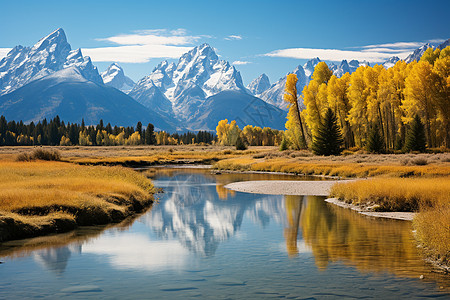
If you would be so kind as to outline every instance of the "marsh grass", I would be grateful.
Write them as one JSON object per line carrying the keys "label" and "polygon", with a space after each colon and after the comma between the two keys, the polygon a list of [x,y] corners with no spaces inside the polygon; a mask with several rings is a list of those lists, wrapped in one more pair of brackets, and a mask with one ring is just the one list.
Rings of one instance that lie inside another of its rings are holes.
{"label": "marsh grass", "polygon": [[17,161],[30,161],[37,160],[56,161],[60,161],[61,159],[61,155],[59,151],[52,149],[45,149],[40,148],[36,149],[30,153],[21,153],[17,155],[16,160]]}
{"label": "marsh grass", "polygon": [[331,192],[331,196],[336,197],[347,202],[359,205],[377,205],[377,210],[384,211],[410,211],[415,212],[435,208],[450,203],[450,177],[445,177],[441,178],[377,178],[366,180],[362,180],[346,183],[339,183],[333,186]]}
{"label": "marsh grass", "polygon": [[119,167],[81,166],[59,162],[38,161],[14,162],[0,161],[0,225],[4,225],[12,220],[18,224],[25,224],[34,228],[38,228],[55,225],[55,220],[62,219],[66,222],[73,220],[79,225],[104,224],[118,221],[150,204],[154,190],[153,185],[145,176],[134,171]]}

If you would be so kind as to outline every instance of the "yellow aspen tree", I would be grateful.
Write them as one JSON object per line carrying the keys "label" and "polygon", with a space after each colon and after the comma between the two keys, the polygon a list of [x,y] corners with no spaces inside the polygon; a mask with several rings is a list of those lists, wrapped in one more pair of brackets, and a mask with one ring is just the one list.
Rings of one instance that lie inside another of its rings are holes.
{"label": "yellow aspen tree", "polygon": [[349,123],[347,117],[351,107],[347,96],[350,79],[350,73],[345,73],[340,79],[333,75],[330,79],[327,86],[327,91],[328,105],[334,112],[339,124],[344,137],[345,145],[346,148],[353,147],[354,145],[354,139],[352,131]]}
{"label": "yellow aspen tree", "polygon": [[[445,147],[450,148],[450,92],[450,56],[445,56],[436,60],[432,71],[436,74],[436,80],[435,103],[438,113],[438,118],[442,123],[442,127],[441,134],[443,137]],[[450,46],[444,49],[450,49]]]}
{"label": "yellow aspen tree", "polygon": [[428,64],[434,65],[435,60],[440,57],[440,49],[438,48],[437,47],[434,51],[433,48],[428,48],[424,53],[421,58],[420,61],[424,61],[430,63]]}
{"label": "yellow aspen tree", "polygon": [[349,122],[352,127],[355,134],[355,139],[356,145],[360,147],[364,146],[364,144],[368,127],[367,100],[367,90],[364,78],[365,69],[369,67],[360,66],[355,72],[351,74],[350,85],[348,89],[348,96],[349,102],[351,107],[347,118]]}
{"label": "yellow aspen tree", "polygon": [[320,62],[315,68],[312,78],[312,80],[303,90],[302,96],[305,109],[302,113],[305,119],[306,124],[311,133],[312,136],[317,135],[317,130],[322,120],[322,117],[325,113],[328,107],[327,90],[327,84],[332,75],[332,71],[330,70],[325,62]]}
{"label": "yellow aspen tree", "polygon": [[383,123],[382,116],[380,108],[380,104],[377,97],[378,85],[378,78],[379,74],[384,67],[376,65],[372,67],[366,67],[364,73],[364,79],[367,98],[366,97],[367,104],[367,108],[368,122],[372,123],[379,120],[381,126]]}
{"label": "yellow aspen tree", "polygon": [[228,119],[224,119],[224,120],[219,121],[217,126],[216,129],[216,136],[217,134],[219,144],[224,145],[225,145],[227,138],[228,132],[229,130]]}
{"label": "yellow aspen tree", "polygon": [[395,121],[393,104],[396,99],[396,91],[394,82],[393,77],[393,71],[390,69],[382,69],[379,75],[378,80],[378,86],[377,97],[381,112],[382,115],[384,135],[385,140],[384,141],[387,148],[394,148],[396,132],[395,127]]}
{"label": "yellow aspen tree", "polygon": [[319,85],[323,83],[327,84],[333,74],[333,72],[329,69],[327,64],[324,62],[319,62],[316,66],[313,73],[312,78],[312,80],[315,80]]}
{"label": "yellow aspen tree", "polygon": [[427,62],[421,61],[414,65],[405,81],[406,89],[405,101],[403,102],[402,106],[405,112],[405,116],[403,119],[404,123],[409,124],[417,113],[424,121],[427,138],[428,147],[433,147],[434,133],[432,136],[431,127],[432,120],[435,118],[436,113],[433,101],[433,94],[435,81],[432,66]]}
{"label": "yellow aspen tree", "polygon": [[287,121],[285,125],[287,130],[286,134],[293,148],[298,149],[306,148],[306,139],[303,124],[301,117],[300,112],[298,101],[296,84],[298,80],[296,74],[288,74],[287,77],[285,89],[284,99],[288,104],[289,110],[287,116]]}
{"label": "yellow aspen tree", "polygon": [[246,125],[243,129],[243,134],[249,145],[254,146],[255,146],[255,142],[253,126],[251,125]]}

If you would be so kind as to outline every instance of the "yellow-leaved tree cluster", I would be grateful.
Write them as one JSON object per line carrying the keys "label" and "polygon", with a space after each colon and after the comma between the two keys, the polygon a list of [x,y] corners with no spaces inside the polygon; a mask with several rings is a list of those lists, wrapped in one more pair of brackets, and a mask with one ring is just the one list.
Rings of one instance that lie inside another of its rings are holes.
{"label": "yellow-leaved tree cluster", "polygon": [[423,55],[419,62],[414,61],[408,64],[400,60],[392,67],[386,70],[382,65],[366,66],[361,66],[352,74],[347,73],[339,78],[334,75],[325,62],[321,62],[316,66],[310,83],[304,87],[301,97],[305,109],[301,110],[298,103],[296,85],[297,79],[295,74],[288,74],[284,98],[289,104],[289,110],[286,125],[286,137],[294,149],[306,148],[313,140],[328,108],[333,110],[344,139],[345,148],[365,146],[371,129],[376,123],[384,140],[385,150],[401,149],[405,141],[405,137],[415,116],[418,115],[424,125],[427,147],[431,148],[440,147],[450,147],[450,46],[442,50],[429,48]]}
{"label": "yellow-leaved tree cluster", "polygon": [[241,130],[237,125],[235,120],[232,120],[229,124],[227,119],[219,121],[216,128],[217,140],[220,145],[230,146],[231,145],[236,145],[239,136],[248,146],[268,146],[279,145],[283,137],[283,131],[281,131],[267,127],[262,128],[257,126],[247,125]]}

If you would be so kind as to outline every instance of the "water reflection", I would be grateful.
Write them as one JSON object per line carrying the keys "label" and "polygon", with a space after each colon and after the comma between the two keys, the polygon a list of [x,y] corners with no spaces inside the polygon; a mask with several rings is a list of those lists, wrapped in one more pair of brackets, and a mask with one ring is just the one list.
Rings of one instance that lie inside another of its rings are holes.
{"label": "water reflection", "polygon": [[[313,258],[318,269],[326,271],[331,263],[342,262],[364,272],[388,272],[403,276],[417,278],[429,270],[418,254],[412,234],[410,223],[388,220],[371,219],[351,211],[333,206],[323,201],[323,197],[263,195],[230,192],[222,186],[228,183],[241,180],[295,179],[295,177],[255,174],[251,175],[235,174],[213,175],[203,170],[192,170],[161,169],[149,171],[156,185],[164,188],[165,192],[160,195],[160,200],[151,210],[137,219],[111,227],[91,227],[65,234],[2,244],[0,248],[0,256],[31,256],[40,266],[59,276],[64,273],[70,259],[83,253],[105,258],[114,269],[152,271],[183,270],[198,257],[207,257],[213,263],[217,252],[223,242],[241,237],[251,249],[240,249],[265,257],[259,264],[267,264],[267,250],[252,248],[259,243],[246,241],[257,235],[264,229],[277,229],[271,232],[273,243],[282,244],[284,248],[283,257],[292,262]],[[307,252],[306,256],[297,257],[299,253]],[[244,241],[236,247],[244,247]]]}
{"label": "water reflection", "polygon": [[[283,198],[279,196],[266,196],[247,194],[242,194],[237,197],[235,193],[231,193],[217,192],[216,177],[202,174],[179,172],[172,171],[171,177],[158,174],[155,178],[155,184],[164,187],[166,194],[159,205],[155,205],[151,213],[143,217],[144,222],[161,238],[165,240],[176,239],[186,248],[192,252],[208,257],[214,255],[220,243],[235,235],[242,223],[245,213],[249,212],[253,220],[267,225],[271,216],[279,216],[275,218],[281,220],[284,213],[284,208],[275,204]],[[226,184],[227,180],[220,175],[217,179],[220,185]]]}
{"label": "water reflection", "polygon": [[425,266],[420,258],[412,233],[411,223],[402,221],[369,218],[350,210],[333,206],[316,197],[307,197],[301,210],[300,226],[305,242],[312,250],[318,268],[324,270],[332,262],[342,261],[353,266],[364,272],[373,271],[377,272],[388,271],[408,276],[416,277],[425,272]]}

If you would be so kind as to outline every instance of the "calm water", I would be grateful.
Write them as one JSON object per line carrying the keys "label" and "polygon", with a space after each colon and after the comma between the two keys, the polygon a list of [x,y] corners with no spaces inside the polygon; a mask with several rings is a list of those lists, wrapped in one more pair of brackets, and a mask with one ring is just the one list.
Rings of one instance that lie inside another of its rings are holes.
{"label": "calm water", "polygon": [[208,171],[194,170],[159,169],[149,172],[154,178],[155,185],[164,188],[165,192],[151,210],[137,218],[112,227],[92,227],[61,235],[6,243],[0,246],[0,299],[44,298],[57,299],[62,297],[78,299],[180,299],[184,298],[217,299],[253,299],[276,298],[303,299],[352,298],[372,298],[383,299],[449,297],[449,277],[433,274],[423,262],[413,240],[410,223],[390,220],[374,220],[325,203],[322,197],[277,196],[237,193],[224,189],[222,185],[236,180],[279,179],[295,178],[270,175],[210,175]]}

